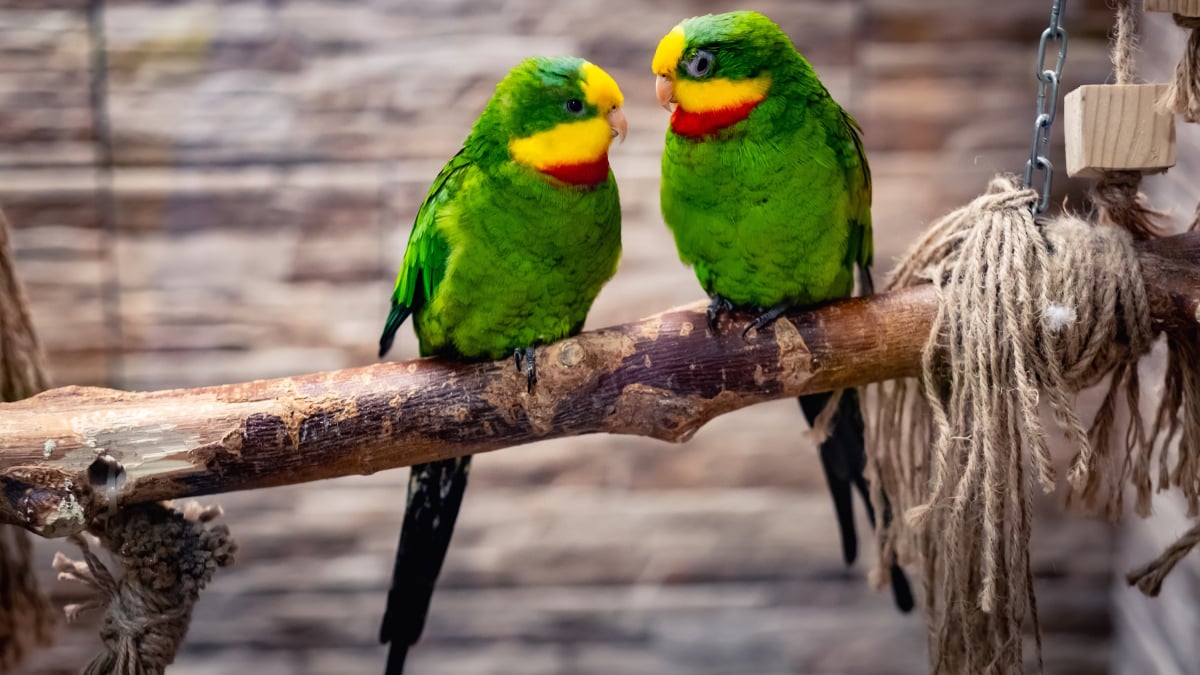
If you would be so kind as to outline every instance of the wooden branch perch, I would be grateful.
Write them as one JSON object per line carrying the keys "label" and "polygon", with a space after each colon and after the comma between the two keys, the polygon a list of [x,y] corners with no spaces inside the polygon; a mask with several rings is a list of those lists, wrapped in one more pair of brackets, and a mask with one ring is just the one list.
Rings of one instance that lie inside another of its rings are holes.
{"label": "wooden branch perch", "polygon": [[[16,523],[44,536],[62,536],[78,531],[115,500],[125,504],[287,484],[376,471],[553,438],[601,432],[639,435],[681,442],[717,415],[765,401],[913,375],[936,308],[936,294],[929,286],[792,313],[765,330],[741,339],[746,315],[724,321],[718,337],[708,333],[702,303],[671,310],[636,322],[586,333],[537,350],[538,383],[531,393],[513,362],[462,364],[426,359],[231,385],[141,393],[68,386],[0,407],[0,521]],[[1200,324],[1200,232],[1138,245],[1156,322],[1165,329],[1196,329]]]}

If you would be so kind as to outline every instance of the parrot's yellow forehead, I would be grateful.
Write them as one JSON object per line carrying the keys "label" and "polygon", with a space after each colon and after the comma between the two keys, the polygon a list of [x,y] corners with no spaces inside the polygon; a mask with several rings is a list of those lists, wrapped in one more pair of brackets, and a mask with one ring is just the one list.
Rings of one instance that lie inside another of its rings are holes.
{"label": "parrot's yellow forehead", "polygon": [[674,73],[686,45],[686,40],[682,26],[675,26],[658,44],[652,63],[653,74],[668,76]]}
{"label": "parrot's yellow forehead", "polygon": [[615,80],[604,70],[589,62],[585,62],[581,68],[583,79],[581,86],[587,102],[605,111],[622,106],[623,102],[623,96]]}

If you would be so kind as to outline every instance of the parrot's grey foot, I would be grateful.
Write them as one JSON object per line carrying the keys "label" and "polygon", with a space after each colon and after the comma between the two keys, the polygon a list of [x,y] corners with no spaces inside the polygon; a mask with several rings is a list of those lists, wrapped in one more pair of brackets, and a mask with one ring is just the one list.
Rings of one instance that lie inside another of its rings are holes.
{"label": "parrot's grey foot", "polygon": [[732,303],[727,299],[722,296],[714,294],[711,298],[711,302],[706,311],[707,324],[710,330],[713,334],[717,334],[719,320],[722,313],[732,311],[733,307]]}
{"label": "parrot's grey foot", "polygon": [[781,303],[765,311],[754,318],[747,326],[744,330],[742,336],[745,340],[750,331],[760,329],[769,325],[775,321],[789,309],[790,305]]}
{"label": "parrot's grey foot", "polygon": [[523,370],[527,380],[527,391],[531,392],[537,380],[535,358],[535,347],[530,346],[525,348],[516,348],[514,351],[514,357],[518,371]]}

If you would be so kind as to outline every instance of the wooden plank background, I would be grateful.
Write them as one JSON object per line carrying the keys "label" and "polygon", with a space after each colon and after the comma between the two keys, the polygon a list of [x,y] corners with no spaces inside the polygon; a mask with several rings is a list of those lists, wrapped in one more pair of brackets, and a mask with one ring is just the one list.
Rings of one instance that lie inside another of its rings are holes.
{"label": "wooden plank background", "polygon": [[[0,200],[12,221],[18,261],[57,383],[102,384],[144,389],[242,380],[370,363],[412,217],[434,174],[459,145],[499,77],[523,55],[574,52],[610,70],[626,92],[630,138],[612,153],[623,201],[625,256],[588,320],[591,328],[626,321],[701,296],[690,272],[680,265],[658,212],[659,159],[667,115],[655,105],[648,65],[658,38],[684,16],[734,8],[735,3],[694,0],[484,0],[376,0],[109,2],[106,27],[115,154],[116,229],[100,228],[89,106],[89,46],[81,0],[0,0]],[[901,674],[926,672],[922,620],[893,613],[889,598],[865,587],[865,561],[845,571],[816,456],[794,403],[785,401],[722,417],[682,447],[624,437],[594,437],[533,445],[480,458],[424,641],[410,657],[412,673]],[[755,5],[780,23],[864,127],[874,175],[877,264],[885,270],[927,221],[980,193],[991,174],[1023,169],[1035,111],[1034,53],[1051,5],[1047,0],[798,0],[764,0]],[[403,471],[217,497],[241,546],[236,567],[221,572],[202,600],[174,673],[352,673],[380,671],[384,650],[374,643],[408,474]],[[1034,539],[1048,673],[1109,673],[1115,532],[1102,521],[1060,517],[1048,498]],[[1063,90],[1109,78],[1105,38],[1112,16],[1101,0],[1068,5],[1071,40]],[[64,629],[55,648],[39,653],[22,673],[73,673],[97,647],[94,620]],[[48,562],[60,542],[42,542],[36,550],[57,601],[76,599],[79,590],[53,581]],[[1080,205],[1080,186],[1058,171],[1053,201]],[[395,358],[415,356],[415,342],[405,329]],[[1061,124],[1055,134],[1055,166],[1062,167]]]}

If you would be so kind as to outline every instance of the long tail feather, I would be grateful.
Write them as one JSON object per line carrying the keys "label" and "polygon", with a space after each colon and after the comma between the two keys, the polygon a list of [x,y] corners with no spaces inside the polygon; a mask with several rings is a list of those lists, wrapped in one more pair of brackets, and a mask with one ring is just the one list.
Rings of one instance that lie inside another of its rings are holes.
{"label": "long tail feather", "polygon": [[[857,538],[852,501],[852,488],[857,489],[865,504],[869,522],[875,527],[875,515],[871,506],[866,476],[865,427],[856,390],[849,389],[842,392],[833,418],[829,435],[820,444],[819,455],[833,501],[841,538],[843,558],[847,565],[852,564],[857,557]],[[903,570],[894,561],[890,571],[894,603],[901,612],[908,612],[914,607],[914,600],[910,585]],[[820,393],[799,397],[800,406],[809,424],[813,425],[832,397],[832,393]],[[888,506],[883,515],[885,522],[890,521],[892,515]]]}
{"label": "long tail feather", "polygon": [[395,561],[392,583],[380,631],[380,642],[391,644],[385,675],[401,675],[407,651],[420,637],[424,627],[432,596],[451,538],[466,487],[471,457],[458,458],[413,466],[410,474],[407,505]]}

